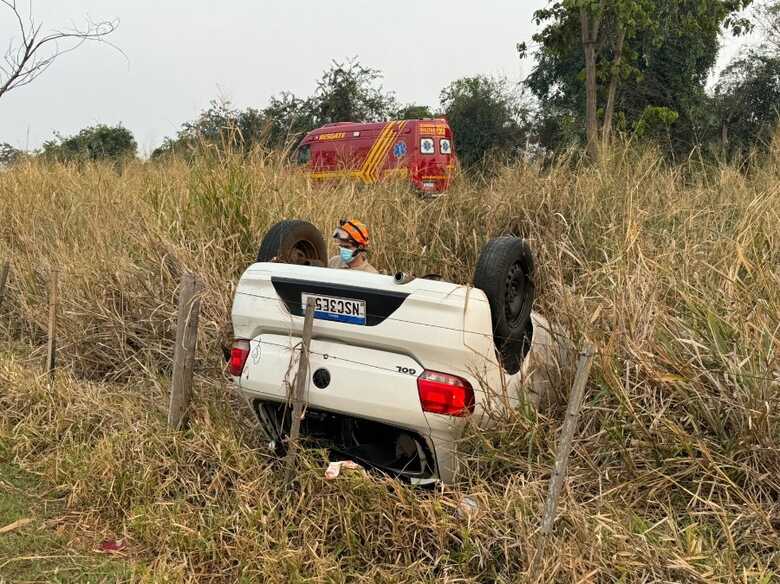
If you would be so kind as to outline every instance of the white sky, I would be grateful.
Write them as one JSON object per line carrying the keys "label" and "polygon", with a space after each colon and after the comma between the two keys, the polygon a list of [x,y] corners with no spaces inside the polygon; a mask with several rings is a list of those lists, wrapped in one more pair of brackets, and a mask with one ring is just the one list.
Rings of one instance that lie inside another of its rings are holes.
{"label": "white sky", "polygon": [[[68,136],[89,125],[121,123],[134,132],[142,153],[149,153],[184,122],[195,118],[213,97],[227,98],[237,107],[264,107],[269,97],[287,89],[300,96],[310,96],[321,73],[333,60],[357,56],[362,64],[384,71],[383,87],[395,91],[399,101],[437,106],[440,89],[459,77],[483,73],[504,75],[519,82],[532,65],[518,60],[515,43],[529,40],[535,29],[531,16],[546,0],[486,0],[479,2],[460,0],[398,0],[389,3],[364,0],[298,0],[294,3],[275,0],[133,0],[40,0],[31,4],[34,17],[47,30],[83,23],[86,17],[96,20],[119,18],[121,24],[110,40],[121,48],[127,57],[105,45],[90,44],[62,57],[39,79],[0,98],[0,140],[21,148],[37,148],[56,131]],[[9,9],[0,5],[0,49],[17,36]],[[739,44],[729,40],[721,56],[721,65],[737,52]],[[18,0],[27,9],[27,0]]]}

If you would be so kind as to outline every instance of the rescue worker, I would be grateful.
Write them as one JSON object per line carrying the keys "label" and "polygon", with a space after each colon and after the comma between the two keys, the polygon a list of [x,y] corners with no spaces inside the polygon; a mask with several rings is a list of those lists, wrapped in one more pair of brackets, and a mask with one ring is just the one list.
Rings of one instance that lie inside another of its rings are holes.
{"label": "rescue worker", "polygon": [[367,249],[369,241],[368,227],[357,219],[342,219],[333,234],[333,238],[339,250],[339,255],[329,258],[328,267],[333,268],[342,268],[351,269],[374,273],[379,273],[367,260]]}

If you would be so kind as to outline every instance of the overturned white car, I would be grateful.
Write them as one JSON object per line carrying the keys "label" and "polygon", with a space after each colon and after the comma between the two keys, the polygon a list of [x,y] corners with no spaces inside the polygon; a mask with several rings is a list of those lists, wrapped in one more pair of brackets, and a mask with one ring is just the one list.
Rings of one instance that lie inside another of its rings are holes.
{"label": "overturned white car", "polygon": [[477,264],[473,288],[435,279],[374,274],[352,270],[326,268],[326,246],[317,228],[303,221],[281,221],[268,232],[261,245],[257,261],[244,272],[237,287],[232,310],[232,322],[235,339],[230,356],[230,373],[275,445],[283,445],[290,425],[292,383],[300,350],[306,301],[311,297],[315,303],[305,415],[301,425],[302,436],[340,456],[417,483],[454,480],[457,470],[457,445],[467,422],[489,424],[493,411],[527,402],[536,405],[545,400],[560,361],[567,357],[552,338],[547,321],[533,311],[533,260],[526,241],[511,236],[488,241]]}

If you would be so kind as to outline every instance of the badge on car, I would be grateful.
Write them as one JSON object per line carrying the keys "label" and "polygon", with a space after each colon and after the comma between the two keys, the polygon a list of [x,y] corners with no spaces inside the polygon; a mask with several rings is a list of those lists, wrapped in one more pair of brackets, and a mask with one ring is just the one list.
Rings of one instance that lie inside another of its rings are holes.
{"label": "badge on car", "polygon": [[304,293],[301,295],[302,309],[304,311],[309,298],[314,299],[315,306],[314,317],[318,319],[361,325],[366,325],[366,301],[362,300],[343,298],[314,294],[308,294]]}

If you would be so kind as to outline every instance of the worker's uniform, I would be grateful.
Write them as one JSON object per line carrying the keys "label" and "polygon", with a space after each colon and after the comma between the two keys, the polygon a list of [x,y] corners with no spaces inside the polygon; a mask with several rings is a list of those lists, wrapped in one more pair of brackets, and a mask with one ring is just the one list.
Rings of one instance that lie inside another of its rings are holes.
{"label": "worker's uniform", "polygon": [[331,257],[328,263],[328,268],[335,268],[350,269],[354,270],[367,272],[372,273],[378,273],[378,270],[374,267],[366,260],[359,266],[352,267],[347,265],[342,259],[339,255]]}

